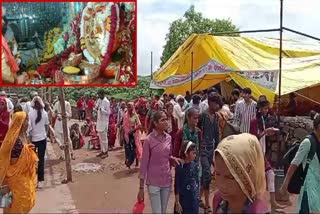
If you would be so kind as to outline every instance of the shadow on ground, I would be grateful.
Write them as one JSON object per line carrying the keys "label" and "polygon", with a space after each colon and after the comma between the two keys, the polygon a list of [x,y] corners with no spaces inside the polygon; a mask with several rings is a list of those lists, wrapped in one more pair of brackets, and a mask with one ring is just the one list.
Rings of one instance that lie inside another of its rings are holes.
{"label": "shadow on ground", "polygon": [[84,160],[80,162],[85,163],[93,163],[97,164],[98,162],[98,164],[102,162],[100,161],[104,160],[98,157],[94,157],[96,156],[89,158],[88,159],[84,159]]}
{"label": "shadow on ground", "polygon": [[135,175],[139,172],[139,168],[135,168],[130,170],[128,169],[120,171],[114,173],[113,176],[117,179],[121,179],[130,177],[137,176]]}
{"label": "shadow on ground", "polygon": [[59,164],[64,161],[60,159],[50,159],[45,161],[46,165],[46,167],[50,166],[51,167]]}

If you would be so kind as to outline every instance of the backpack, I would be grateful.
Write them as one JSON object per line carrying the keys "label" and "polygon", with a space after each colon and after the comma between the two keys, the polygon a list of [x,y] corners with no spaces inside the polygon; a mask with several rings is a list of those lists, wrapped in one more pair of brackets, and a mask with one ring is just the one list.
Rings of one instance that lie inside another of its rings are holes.
{"label": "backpack", "polygon": [[[293,175],[289,183],[288,188],[288,192],[292,194],[300,194],[301,187],[304,185],[304,181],[308,171],[309,165],[314,157],[315,153],[317,153],[318,158],[320,161],[320,147],[316,137],[313,133],[305,137],[309,139],[309,140],[311,144],[310,150],[307,157],[307,162],[305,166],[305,169],[303,169],[303,164],[301,163],[296,170]],[[282,160],[285,166],[285,173],[286,173],[299,148],[300,144],[301,143],[295,143],[284,156]]]}

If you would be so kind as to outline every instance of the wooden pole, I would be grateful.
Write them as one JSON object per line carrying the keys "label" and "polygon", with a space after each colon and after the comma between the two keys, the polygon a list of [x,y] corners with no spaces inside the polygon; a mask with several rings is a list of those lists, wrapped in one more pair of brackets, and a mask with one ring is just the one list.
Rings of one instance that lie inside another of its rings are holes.
{"label": "wooden pole", "polygon": [[64,147],[66,166],[67,178],[65,182],[65,183],[70,182],[72,182],[72,174],[71,163],[71,159],[69,149],[70,151],[69,147],[70,143],[67,141],[69,141],[68,132],[67,120],[65,102],[65,95],[64,90],[61,86],[59,89],[60,93],[59,99],[61,107],[63,131],[64,139]]}

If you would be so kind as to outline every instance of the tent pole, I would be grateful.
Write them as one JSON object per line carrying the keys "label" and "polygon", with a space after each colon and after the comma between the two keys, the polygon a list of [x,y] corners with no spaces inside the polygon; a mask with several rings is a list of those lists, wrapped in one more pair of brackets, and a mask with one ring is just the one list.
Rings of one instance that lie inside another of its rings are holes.
{"label": "tent pole", "polygon": [[236,34],[247,33],[256,33],[271,32],[278,32],[281,30],[277,28],[275,29],[270,29],[254,30],[238,31],[231,31],[221,32],[211,33],[207,35],[212,35],[216,36],[221,35]]}
{"label": "tent pole", "polygon": [[193,63],[194,57],[194,53],[192,50],[191,55],[191,84],[190,93],[192,96],[193,92]]}
{"label": "tent pole", "polygon": [[320,41],[320,38],[315,37],[301,32],[294,30],[289,28],[283,27],[284,30],[297,34],[310,38],[315,40]]}
{"label": "tent pole", "polygon": [[279,84],[278,104],[278,121],[280,126],[280,121],[281,103],[281,95],[282,77],[282,52],[283,48],[282,44],[283,38],[283,0],[280,0],[280,39],[279,56]]}

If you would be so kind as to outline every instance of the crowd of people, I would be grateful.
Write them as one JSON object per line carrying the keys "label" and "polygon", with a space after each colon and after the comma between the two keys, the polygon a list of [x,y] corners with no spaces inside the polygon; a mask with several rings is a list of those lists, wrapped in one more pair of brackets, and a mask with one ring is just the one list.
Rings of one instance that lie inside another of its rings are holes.
{"label": "crowd of people", "polygon": [[[98,97],[80,98],[77,103],[79,122],[85,121],[84,125],[72,125],[68,132],[68,140],[71,158],[75,158],[73,150],[85,146],[84,136],[91,136],[86,149],[100,149],[99,158],[107,158],[117,142],[125,149],[124,163],[130,171],[134,162],[136,167],[140,167],[138,201],[144,201],[145,186],[148,193],[153,213],[166,213],[173,180],[174,185],[175,205],[172,209],[177,213],[199,213],[201,208],[207,213],[268,213],[270,204],[272,212],[284,208],[276,201],[275,174],[267,157],[267,137],[280,132],[278,124],[274,123],[276,115],[265,95],[256,100],[252,99],[250,88],[236,89],[231,93],[232,101],[227,104],[218,91],[214,88],[210,88],[204,93],[199,93],[174,96],[173,94],[156,96],[150,101],[144,97],[128,102],[122,101],[118,102],[114,99],[109,100],[103,90],[99,90]],[[1,163],[0,174],[2,185],[8,185],[13,195],[22,197],[14,197],[10,210],[28,212],[34,204],[35,188],[41,188],[44,177],[44,156],[48,138],[52,142],[57,142],[61,149],[60,159],[64,159],[64,138],[63,134],[61,101],[57,99],[52,105],[43,102],[36,92],[32,92],[29,101],[22,99],[14,106],[4,93],[0,94],[0,159]],[[290,166],[283,184],[279,191],[283,194],[287,193],[288,186],[293,175],[301,163],[305,166],[308,161],[309,169],[297,205],[297,212],[307,205],[310,212],[319,212],[320,180],[319,156],[315,155],[309,161],[308,154],[313,144],[307,137],[301,144]],[[314,123],[313,139],[319,143],[320,137],[320,114],[311,112]],[[72,110],[69,102],[65,100],[66,118],[72,118]],[[215,189],[214,198],[210,203],[210,189],[213,183]],[[31,181],[37,173],[37,183],[19,181],[25,179]],[[27,200],[22,189],[31,190]],[[22,207],[17,203],[24,203],[28,205]],[[269,202],[265,199],[269,192]]]}

